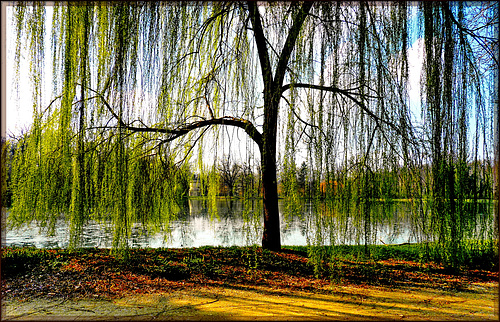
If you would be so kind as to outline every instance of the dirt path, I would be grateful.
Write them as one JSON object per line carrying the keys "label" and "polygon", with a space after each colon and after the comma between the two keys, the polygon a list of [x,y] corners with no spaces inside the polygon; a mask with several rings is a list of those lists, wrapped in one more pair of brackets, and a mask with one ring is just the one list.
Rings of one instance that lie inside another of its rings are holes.
{"label": "dirt path", "polygon": [[379,287],[333,286],[323,292],[318,293],[276,290],[269,287],[242,287],[232,286],[200,288],[162,293],[124,296],[114,300],[93,299],[71,300],[58,300],[40,299],[29,301],[6,300],[2,302],[2,320],[8,321],[29,320],[210,320],[348,320],[394,319],[399,320],[498,320],[498,283],[474,283],[466,291],[454,292],[421,288],[393,289]]}

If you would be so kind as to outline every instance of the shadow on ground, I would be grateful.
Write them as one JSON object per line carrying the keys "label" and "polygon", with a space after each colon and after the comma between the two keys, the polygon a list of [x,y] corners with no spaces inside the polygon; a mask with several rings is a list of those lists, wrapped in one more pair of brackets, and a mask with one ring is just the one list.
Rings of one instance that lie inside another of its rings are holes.
{"label": "shadow on ground", "polygon": [[8,321],[29,320],[195,320],[377,320],[381,319],[402,320],[498,320],[498,283],[473,283],[468,290],[458,292],[414,287],[406,289],[393,289],[371,286],[331,286],[325,292],[317,293],[302,291],[290,291],[262,286],[225,285],[221,287],[203,287],[172,291],[167,293],[139,294],[124,295],[115,299],[50,300],[44,298],[36,300],[20,301],[13,299],[3,301],[2,320]]}

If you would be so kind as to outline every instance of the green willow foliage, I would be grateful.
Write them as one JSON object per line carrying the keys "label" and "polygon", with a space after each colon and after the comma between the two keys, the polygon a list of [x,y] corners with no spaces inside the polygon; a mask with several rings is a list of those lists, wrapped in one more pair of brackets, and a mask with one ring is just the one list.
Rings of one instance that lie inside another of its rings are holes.
{"label": "green willow foliage", "polygon": [[[311,3],[264,3],[254,11],[254,2],[126,2],[55,3],[50,29],[46,24],[46,8],[39,3],[20,3],[14,7],[17,36],[16,62],[24,45],[29,49],[31,80],[34,92],[34,120],[30,133],[23,138],[12,167],[13,221],[19,223],[36,220],[43,225],[53,225],[57,216],[64,214],[71,223],[71,245],[76,247],[86,220],[111,221],[115,230],[114,248],[126,247],[131,225],[138,221],[156,228],[168,223],[188,189],[195,157],[202,187],[210,197],[210,207],[216,215],[216,196],[221,178],[214,165],[203,163],[203,152],[219,147],[222,125],[235,127],[247,133],[251,154],[260,151],[265,215],[270,210],[266,189],[276,186],[274,166],[280,166],[281,194],[286,197],[286,209],[301,212],[299,188],[313,198],[324,198],[329,208],[352,209],[353,223],[363,228],[363,243],[374,244],[372,204],[377,200],[411,199],[414,223],[421,233],[422,241],[434,241],[451,256],[448,260],[455,266],[467,239],[497,239],[497,232],[480,235],[473,233],[477,224],[479,199],[493,199],[492,188],[493,108],[491,85],[498,69],[497,45],[498,7],[495,3],[467,6],[463,3],[428,2],[411,7],[407,2]],[[421,81],[421,107],[415,109],[410,101],[410,48],[419,38],[424,45],[424,63]],[[42,107],[40,96],[48,42],[45,32],[49,30],[53,75],[53,102]],[[307,160],[306,186],[299,187],[297,164],[302,157]],[[316,223],[336,229],[331,219]],[[252,195],[260,194],[258,186]],[[320,211],[329,217],[329,210]]]}
{"label": "green willow foliage", "polygon": [[[431,203],[430,234],[437,236],[437,241],[449,251],[449,261],[454,265],[463,261],[459,257],[464,255],[460,248],[465,247],[464,241],[475,237],[473,233],[478,221],[477,200],[479,196],[476,181],[471,182],[467,180],[471,171],[473,177],[484,171],[482,175],[492,176],[488,169],[477,169],[479,146],[474,145],[474,149],[470,152],[467,135],[471,132],[470,119],[467,114],[473,103],[467,98],[476,96],[476,132],[480,128],[479,123],[484,122],[484,118],[493,116],[484,109],[485,102],[482,97],[480,67],[475,64],[473,52],[464,32],[458,32],[455,15],[449,3],[430,4],[424,2],[422,9],[423,30],[425,43],[424,74],[422,81],[425,94],[423,101],[425,120],[429,125],[430,158],[431,170]],[[465,10],[461,2],[457,7],[459,26],[463,25]],[[489,132],[492,138],[494,133],[483,123],[484,129],[481,131]],[[467,202],[469,192],[473,200],[471,208]],[[478,144],[480,133],[475,132],[475,144]],[[488,158],[486,148],[486,162],[491,168],[491,159]],[[482,196],[492,200],[491,192]],[[493,182],[489,178],[489,185],[493,187]],[[471,170],[469,160],[473,161]]]}

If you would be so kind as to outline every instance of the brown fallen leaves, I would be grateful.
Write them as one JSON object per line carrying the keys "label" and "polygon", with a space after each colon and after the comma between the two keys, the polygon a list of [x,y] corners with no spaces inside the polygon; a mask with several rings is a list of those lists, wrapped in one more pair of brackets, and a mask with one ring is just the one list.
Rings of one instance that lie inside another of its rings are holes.
{"label": "brown fallen leaves", "polygon": [[89,297],[114,298],[129,294],[149,294],[171,290],[188,289],[221,285],[241,286],[246,285],[271,287],[277,291],[290,292],[297,290],[305,290],[313,292],[327,292],[328,286],[334,284],[377,285],[395,287],[423,287],[459,290],[466,289],[469,283],[484,281],[498,281],[498,273],[478,270],[465,270],[458,275],[449,273],[439,265],[397,260],[369,261],[351,261],[339,259],[332,270],[332,263],[326,265],[323,271],[314,270],[305,253],[289,251],[277,253],[264,251],[257,247],[236,247],[226,248],[205,247],[196,249],[134,249],[129,252],[128,258],[112,255],[108,249],[87,249],[71,252],[64,250],[40,250],[48,253],[31,262],[30,270],[25,272],[2,271],[2,298],[31,299],[41,297],[87,298]]}

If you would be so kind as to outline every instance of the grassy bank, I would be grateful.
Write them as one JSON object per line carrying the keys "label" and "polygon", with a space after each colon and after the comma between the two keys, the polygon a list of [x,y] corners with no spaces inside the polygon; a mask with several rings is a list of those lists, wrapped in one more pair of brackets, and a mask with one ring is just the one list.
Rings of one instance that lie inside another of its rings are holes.
{"label": "grassy bank", "polygon": [[[307,254],[311,262],[324,261],[328,262],[343,261],[347,260],[352,261],[375,261],[394,260],[409,261],[421,263],[433,263],[446,265],[450,251],[443,253],[443,246],[436,243],[402,243],[404,244],[386,245],[342,245],[313,247],[309,246],[287,246],[286,248]],[[462,247],[460,262],[461,264],[457,271],[472,269],[495,271],[499,271],[498,240],[480,241],[471,240],[465,241],[459,246]],[[450,266],[446,269],[452,269]]]}

